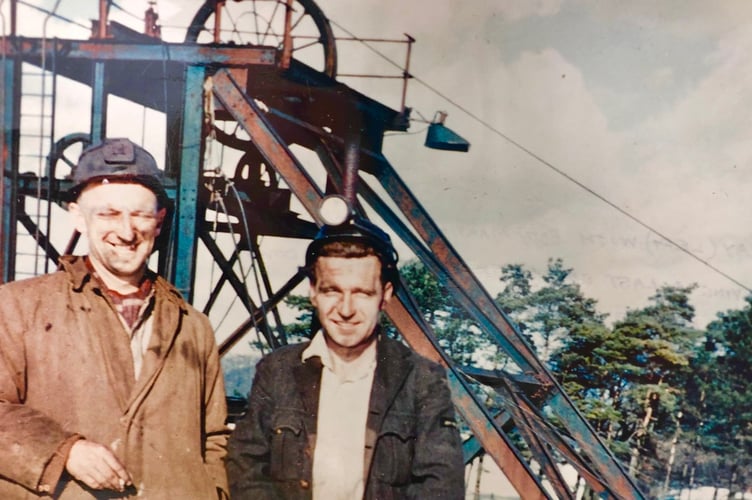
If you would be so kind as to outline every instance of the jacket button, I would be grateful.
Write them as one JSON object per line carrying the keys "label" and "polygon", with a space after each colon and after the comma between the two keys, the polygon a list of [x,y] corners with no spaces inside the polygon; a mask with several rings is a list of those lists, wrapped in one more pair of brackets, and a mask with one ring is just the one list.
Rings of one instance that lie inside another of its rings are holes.
{"label": "jacket button", "polygon": [[307,489],[310,487],[310,483],[306,480],[305,479],[301,479],[300,481],[300,485],[302,489]]}

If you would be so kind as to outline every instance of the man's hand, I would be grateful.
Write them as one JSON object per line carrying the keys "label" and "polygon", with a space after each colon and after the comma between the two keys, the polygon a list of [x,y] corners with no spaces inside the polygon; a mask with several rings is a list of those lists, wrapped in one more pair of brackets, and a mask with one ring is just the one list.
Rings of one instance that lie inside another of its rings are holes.
{"label": "man's hand", "polygon": [[94,442],[82,439],[76,442],[70,450],[66,464],[66,469],[70,475],[94,489],[109,489],[117,491],[123,491],[132,484],[132,478],[123,465],[108,447]]}

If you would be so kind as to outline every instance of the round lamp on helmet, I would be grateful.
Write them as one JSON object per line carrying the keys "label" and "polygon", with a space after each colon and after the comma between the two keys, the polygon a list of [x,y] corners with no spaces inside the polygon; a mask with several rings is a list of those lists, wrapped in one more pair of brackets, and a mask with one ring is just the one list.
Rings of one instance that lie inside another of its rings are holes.
{"label": "round lamp on helmet", "polygon": [[[396,287],[399,283],[399,276],[397,268],[398,255],[392,244],[391,239],[388,234],[370,221],[351,212],[348,207],[345,217],[341,217],[339,223],[323,225],[309,245],[306,254],[306,267],[311,269],[324,246],[330,243],[339,242],[356,242],[372,248],[379,258],[385,280],[392,283]],[[336,216],[328,220],[337,221]],[[321,207],[326,207],[327,203],[323,203]]]}

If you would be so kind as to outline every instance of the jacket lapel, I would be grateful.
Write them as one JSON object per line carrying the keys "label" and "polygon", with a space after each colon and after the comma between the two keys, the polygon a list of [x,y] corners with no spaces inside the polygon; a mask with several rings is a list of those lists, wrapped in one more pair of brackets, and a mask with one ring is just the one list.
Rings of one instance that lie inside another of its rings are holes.
{"label": "jacket lapel", "polygon": [[385,416],[403,385],[407,376],[411,370],[412,366],[406,359],[409,354],[408,349],[400,349],[400,345],[394,341],[379,337],[377,348],[377,363],[370,398],[366,432],[364,460],[364,480],[368,480],[376,443]]}
{"label": "jacket lapel", "polygon": [[[312,357],[301,363],[297,363],[293,368],[293,377],[295,382],[297,394],[303,410],[303,423],[307,439],[304,462],[300,477],[311,479],[317,427],[317,420],[322,364],[319,357]],[[297,352],[299,357],[302,349]]]}
{"label": "jacket lapel", "polygon": [[154,284],[154,302],[148,317],[146,328],[152,328],[148,346],[143,356],[141,371],[129,399],[129,407],[136,407],[153,384],[164,366],[166,358],[171,350],[180,328],[184,311],[180,304],[173,301],[171,295],[171,290],[160,289],[165,285],[157,279]]}
{"label": "jacket lapel", "polygon": [[302,363],[296,364],[293,369],[293,375],[296,386],[296,390],[302,404],[304,415],[304,422],[308,436],[315,436],[317,422],[316,417],[318,410],[320,383],[322,367],[320,358],[316,357],[312,357]]}
{"label": "jacket lapel", "polygon": [[127,333],[98,283],[92,279],[83,258],[79,257],[68,257],[60,261],[70,279],[74,310],[82,310],[85,314],[76,314],[79,330],[91,334],[83,334],[81,338],[90,338],[102,354],[101,358],[109,383],[122,411],[125,411],[135,380],[129,342]]}

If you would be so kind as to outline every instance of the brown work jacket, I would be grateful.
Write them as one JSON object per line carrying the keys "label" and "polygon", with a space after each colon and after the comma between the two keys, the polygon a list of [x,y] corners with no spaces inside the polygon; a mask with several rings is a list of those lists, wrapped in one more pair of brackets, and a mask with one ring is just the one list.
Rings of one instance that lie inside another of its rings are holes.
{"label": "brown work jacket", "polygon": [[[160,277],[155,281],[152,335],[138,380],[134,379],[129,337],[109,300],[89,273],[81,257],[64,257],[62,271],[0,286],[0,499],[28,499],[50,494],[62,499],[95,498],[95,494],[66,474],[59,465],[59,447],[79,435],[110,447],[134,477],[134,487],[124,494],[96,492],[96,497],[115,498],[134,496],[147,499],[216,499],[219,491],[228,491],[224,461],[227,439],[225,391],[213,332],[207,318],[187,304],[173,287]],[[61,475],[49,481],[50,468],[59,467]]]}

